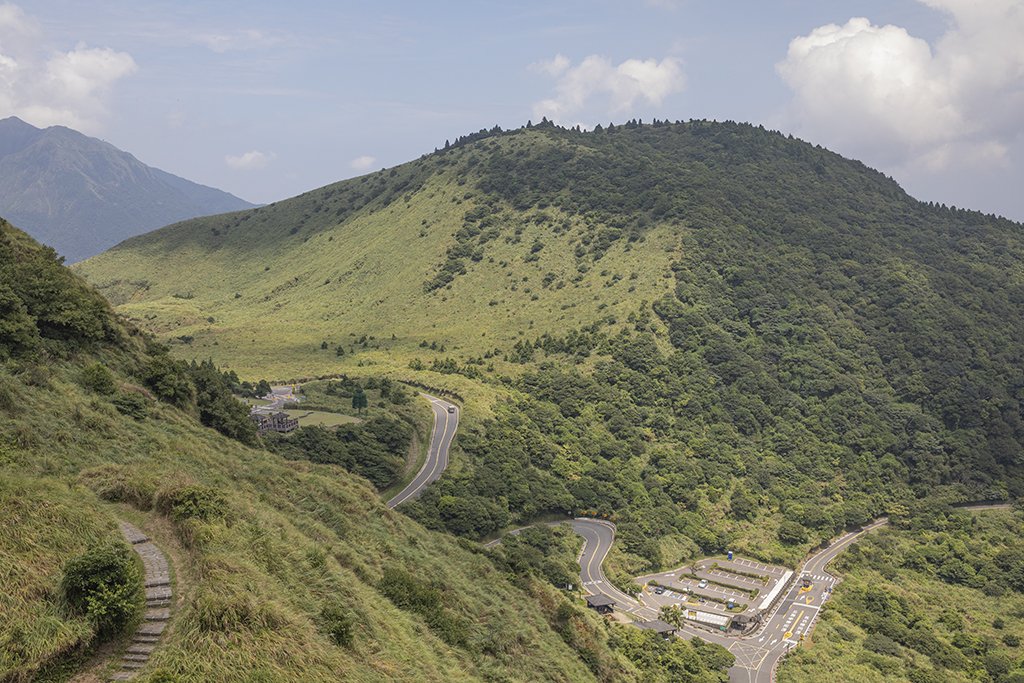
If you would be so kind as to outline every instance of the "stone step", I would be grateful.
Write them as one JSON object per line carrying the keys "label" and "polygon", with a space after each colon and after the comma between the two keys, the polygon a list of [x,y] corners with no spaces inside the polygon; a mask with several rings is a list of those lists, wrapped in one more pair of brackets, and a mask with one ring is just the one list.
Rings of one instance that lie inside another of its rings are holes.
{"label": "stone step", "polygon": [[169,600],[172,596],[172,592],[169,586],[158,586],[146,588],[145,593],[146,600],[162,600],[160,599]]}
{"label": "stone step", "polygon": [[140,669],[144,667],[148,662],[128,661],[121,662],[124,669]]}
{"label": "stone step", "polygon": [[144,583],[144,587],[148,588],[170,586],[169,577],[163,576],[155,576],[152,578],[147,578]]}
{"label": "stone step", "polygon": [[144,617],[146,621],[167,621],[170,617],[170,612],[169,608],[150,608],[146,610]]}
{"label": "stone step", "polygon": [[139,644],[141,643],[136,643],[129,646],[127,649],[127,654],[139,654],[148,655],[153,652],[156,646],[151,643]]}
{"label": "stone step", "polygon": [[126,522],[121,522],[120,525],[122,533],[126,540],[132,545],[136,545],[149,542],[149,538],[140,530],[134,526]]}
{"label": "stone step", "polygon": [[149,658],[149,654],[145,653],[128,653],[123,656],[124,662],[147,662]]}
{"label": "stone step", "polygon": [[146,622],[140,625],[136,632],[139,635],[145,635],[158,636],[165,630],[166,623],[164,622],[154,621],[156,622]]}
{"label": "stone step", "polygon": [[133,642],[143,644],[154,644],[158,642],[160,636],[146,635],[135,635],[133,638]]}
{"label": "stone step", "polygon": [[108,680],[113,681],[124,681],[131,680],[135,677],[135,672],[129,671],[120,671],[111,675]]}

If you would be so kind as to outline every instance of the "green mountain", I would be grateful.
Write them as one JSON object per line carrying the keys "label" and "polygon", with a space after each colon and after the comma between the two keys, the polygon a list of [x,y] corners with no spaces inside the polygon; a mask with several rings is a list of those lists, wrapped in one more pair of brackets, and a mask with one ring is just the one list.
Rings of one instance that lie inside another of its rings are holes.
{"label": "green mountain", "polygon": [[39,129],[14,117],[0,120],[0,215],[25,228],[33,237],[54,248],[71,262],[92,256],[127,238],[182,219],[249,208],[252,204],[219,190],[197,184],[143,164],[134,157],[102,141],[61,126]]}
{"label": "green mountain", "polygon": [[[0,681],[66,680],[79,671],[89,680],[106,680],[128,643],[123,630],[140,619],[139,576],[128,564],[108,559],[131,556],[116,530],[119,519],[141,526],[170,559],[176,600],[170,626],[137,681],[669,681],[659,667],[675,658],[686,663],[685,681],[721,681],[728,663],[718,652],[643,638],[639,631],[608,627],[532,572],[513,574],[473,544],[427,530],[404,515],[387,509],[370,483],[336,466],[284,459],[263,449],[248,421],[246,408],[231,398],[226,377],[208,365],[195,366],[171,360],[158,343],[117,319],[103,298],[61,265],[56,254],[0,221],[0,538],[3,585],[0,601]],[[83,580],[92,588],[70,590]]]}
{"label": "green mountain", "polygon": [[616,519],[619,535],[607,569],[613,580],[727,549],[793,565],[820,541],[885,513],[895,519],[930,503],[1020,498],[1024,484],[1024,226],[1001,218],[917,201],[882,174],[813,145],[747,124],[697,122],[618,125],[585,133],[544,124],[513,131],[483,131],[408,164],[327,187],[250,212],[185,222],[128,241],[78,268],[128,317],[172,344],[175,356],[211,358],[254,378],[382,374],[458,391],[466,403],[452,467],[407,512],[429,527],[475,538],[549,514],[602,514]]}

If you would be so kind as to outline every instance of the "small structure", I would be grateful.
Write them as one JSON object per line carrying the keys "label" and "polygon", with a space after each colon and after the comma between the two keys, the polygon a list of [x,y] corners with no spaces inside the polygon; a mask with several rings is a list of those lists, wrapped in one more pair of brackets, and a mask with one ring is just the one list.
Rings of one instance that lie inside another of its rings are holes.
{"label": "small structure", "polygon": [[586,599],[588,607],[595,610],[601,614],[608,614],[612,612],[615,605],[615,601],[603,595],[587,595]]}
{"label": "small structure", "polygon": [[267,412],[251,411],[250,418],[256,425],[259,434],[263,434],[271,431],[282,433],[288,433],[294,430],[298,427],[298,420],[289,416],[287,413],[281,412],[265,413]]}
{"label": "small structure", "polygon": [[684,617],[689,620],[705,625],[710,626],[722,631],[728,630],[734,616],[727,614],[712,613],[693,609],[684,609]]}
{"label": "small structure", "polygon": [[650,630],[656,632],[664,639],[668,639],[675,635],[677,628],[670,624],[661,620],[650,620],[652,621],[636,622],[635,626],[643,630]]}
{"label": "small structure", "polygon": [[756,616],[752,614],[744,612],[733,616],[731,626],[733,629],[746,630],[752,625],[758,622],[758,620]]}

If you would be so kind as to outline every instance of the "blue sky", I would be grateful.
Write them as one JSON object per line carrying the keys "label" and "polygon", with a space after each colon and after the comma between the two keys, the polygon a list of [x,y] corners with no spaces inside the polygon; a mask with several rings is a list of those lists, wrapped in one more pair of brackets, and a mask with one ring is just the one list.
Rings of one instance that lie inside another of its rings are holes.
{"label": "blue sky", "polygon": [[744,120],[793,133],[890,173],[916,196],[1024,219],[1024,45],[1024,0],[944,0],[724,2],[693,0],[615,0],[524,2],[169,2],[146,0],[34,0],[0,6],[0,115],[16,114],[37,125],[66,124],[107,140],[152,165],[261,203],[276,200],[340,179],[412,159],[460,135],[497,124],[510,128],[547,114],[570,126],[643,118]]}

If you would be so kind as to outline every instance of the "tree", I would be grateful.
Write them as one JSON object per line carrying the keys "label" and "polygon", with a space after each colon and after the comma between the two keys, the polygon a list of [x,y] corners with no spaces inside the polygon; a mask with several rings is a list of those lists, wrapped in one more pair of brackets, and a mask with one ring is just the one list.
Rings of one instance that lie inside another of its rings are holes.
{"label": "tree", "polygon": [[682,610],[679,605],[663,605],[660,610],[659,616],[661,620],[678,628],[682,627],[683,615]]}
{"label": "tree", "polygon": [[364,390],[360,387],[358,387],[352,397],[352,407],[358,412],[365,410],[368,406],[368,400]]}
{"label": "tree", "polygon": [[786,520],[779,526],[778,535],[779,540],[788,545],[793,545],[806,542],[807,538],[807,533],[805,528],[798,523],[790,520]]}

